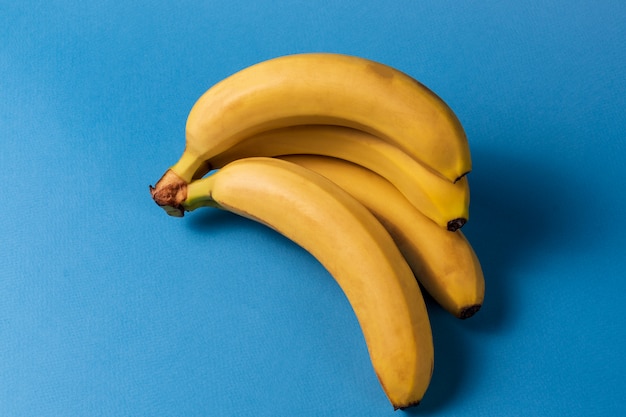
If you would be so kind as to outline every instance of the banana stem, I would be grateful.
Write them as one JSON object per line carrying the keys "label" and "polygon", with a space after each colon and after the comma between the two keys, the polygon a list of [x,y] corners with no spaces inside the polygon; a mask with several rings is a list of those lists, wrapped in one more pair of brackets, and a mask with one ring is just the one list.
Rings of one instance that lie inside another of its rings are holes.
{"label": "banana stem", "polygon": [[190,182],[203,176],[210,171],[210,166],[189,149],[185,149],[182,156],[176,164],[169,169],[164,174],[154,187],[150,186],[150,190],[153,200],[171,216],[178,217],[183,217],[185,209],[182,204],[187,199],[187,189]]}
{"label": "banana stem", "polygon": [[220,208],[220,205],[213,199],[212,194],[214,179],[211,175],[207,177],[190,183],[187,190],[187,197],[181,204],[182,209],[186,211],[192,211],[198,208],[205,207],[215,207]]}
{"label": "banana stem", "polygon": [[210,171],[210,167],[204,160],[204,158],[199,157],[196,153],[192,151],[187,147],[178,162],[170,168],[177,176],[187,183],[189,183],[194,179],[200,178]]}

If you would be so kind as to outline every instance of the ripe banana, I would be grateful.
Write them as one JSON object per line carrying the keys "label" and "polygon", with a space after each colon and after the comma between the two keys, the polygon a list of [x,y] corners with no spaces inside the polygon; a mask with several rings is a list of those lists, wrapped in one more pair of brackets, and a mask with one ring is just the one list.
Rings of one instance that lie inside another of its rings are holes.
{"label": "ripe banana", "polygon": [[306,249],[324,265],[345,293],[357,317],[364,335],[373,367],[386,394],[394,408],[405,408],[420,402],[430,382],[433,366],[433,347],[430,323],[420,289],[409,267],[384,227],[363,205],[331,181],[312,171],[293,163],[277,159],[260,157],[237,160],[205,178],[190,183],[183,207],[187,212],[203,206],[213,206],[233,212],[267,225]]}
{"label": "ripe banana", "polygon": [[294,154],[318,154],[347,160],[373,170],[393,183],[416,208],[440,226],[452,231],[462,227],[469,217],[469,188],[466,176],[453,184],[429,170],[395,146],[361,130],[329,125],[299,125],[264,132],[243,141],[212,159],[211,164],[213,168],[219,168],[232,161],[243,158],[257,156],[276,156]]}
{"label": "ripe banana", "polygon": [[460,230],[453,233],[445,232],[412,206],[404,196],[388,181],[370,170],[349,162],[334,158],[312,155],[287,155],[279,158],[292,162],[321,174],[343,188],[371,211],[387,229],[425,290],[446,310],[455,316],[462,319],[470,317],[480,309],[484,298],[485,284],[481,265],[472,247]]}
{"label": "ripe banana", "polygon": [[329,53],[306,53],[279,57],[255,64],[224,79],[205,92],[192,107],[186,125],[186,147],[179,161],[166,172],[153,189],[153,198],[172,215],[180,215],[179,198],[184,195],[186,185],[194,178],[202,177],[210,168],[210,159],[247,137],[271,129],[302,124],[334,124],[361,129],[393,143],[440,175],[452,182],[456,181],[471,170],[471,160],[467,138],[459,121],[453,112],[437,95],[408,75],[389,66],[360,57]]}

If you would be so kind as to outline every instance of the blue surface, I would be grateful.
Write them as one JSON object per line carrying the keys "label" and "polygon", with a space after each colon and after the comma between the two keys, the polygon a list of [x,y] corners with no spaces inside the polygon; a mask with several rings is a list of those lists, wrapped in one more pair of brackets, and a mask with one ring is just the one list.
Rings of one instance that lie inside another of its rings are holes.
{"label": "blue surface", "polygon": [[[0,219],[0,416],[400,416],[596,416],[625,415],[626,284],[624,235],[626,130],[626,4],[622,1],[486,1],[472,6],[451,1],[171,1],[0,1],[0,9],[0,177],[3,213]],[[311,51],[343,52],[375,59],[405,71],[432,88],[450,104],[465,125],[473,151],[472,217],[465,229],[483,264],[487,282],[486,303],[476,317],[458,322],[430,302],[436,354],[435,376],[421,407],[394,414],[373,373],[357,322],[343,294],[323,268],[304,251],[264,227],[225,213],[207,210],[178,219],[167,217],[151,200],[147,189],[183,151],[185,117],[197,97],[215,82],[248,65],[282,54]]]}

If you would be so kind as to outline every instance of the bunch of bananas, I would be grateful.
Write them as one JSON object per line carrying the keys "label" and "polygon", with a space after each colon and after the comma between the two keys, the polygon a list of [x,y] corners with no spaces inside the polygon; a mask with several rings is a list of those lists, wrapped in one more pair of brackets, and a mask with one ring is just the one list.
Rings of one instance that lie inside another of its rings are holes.
{"label": "bunch of bananas", "polygon": [[432,334],[422,289],[452,315],[464,319],[474,315],[483,303],[484,277],[475,253],[460,229],[468,219],[469,191],[466,174],[472,169],[467,138],[456,116],[438,96],[411,77],[391,67],[359,57],[327,53],[309,53],[279,57],[253,65],[222,80],[203,94],[191,109],[186,126],[186,146],[181,157],[150,190],[154,201],[172,216],[182,217],[185,212],[208,206],[227,210],[268,225],[314,255],[336,280],[350,302],[364,335],[371,361],[383,389],[395,409],[418,405],[426,391],[433,373],[434,354]]}

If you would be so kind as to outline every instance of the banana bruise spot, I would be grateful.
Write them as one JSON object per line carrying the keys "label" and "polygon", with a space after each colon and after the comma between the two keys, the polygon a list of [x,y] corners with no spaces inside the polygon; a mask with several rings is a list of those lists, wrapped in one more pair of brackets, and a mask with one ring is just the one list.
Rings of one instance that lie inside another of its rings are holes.
{"label": "banana bruise spot", "polygon": [[367,68],[382,78],[389,79],[391,79],[395,77],[395,71],[390,68],[377,62],[372,62],[368,63]]}

